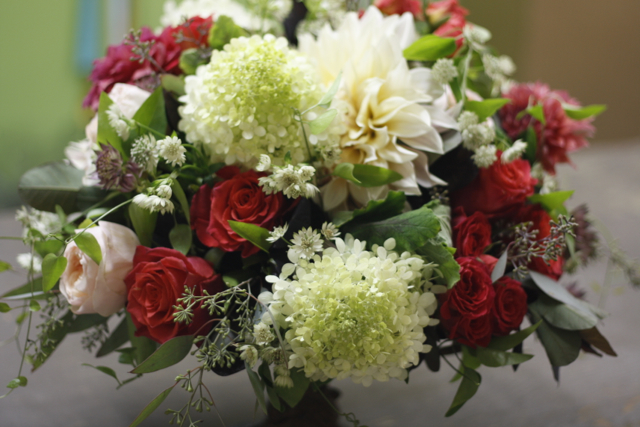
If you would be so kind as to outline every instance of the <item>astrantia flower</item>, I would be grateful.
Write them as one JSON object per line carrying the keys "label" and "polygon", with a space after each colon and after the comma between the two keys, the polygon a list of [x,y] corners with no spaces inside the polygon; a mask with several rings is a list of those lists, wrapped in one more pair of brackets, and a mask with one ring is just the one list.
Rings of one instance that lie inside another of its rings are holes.
{"label": "astrantia flower", "polygon": [[269,233],[271,235],[266,240],[273,243],[282,238],[286,233],[288,228],[288,224],[286,223],[282,226],[273,227],[275,228]]}
{"label": "astrantia flower", "polygon": [[185,154],[186,150],[182,145],[182,143],[180,139],[174,136],[159,140],[158,143],[158,148],[160,156],[173,166],[182,166],[186,160]]}
{"label": "astrantia flower", "polygon": [[286,39],[267,35],[263,38],[258,36],[234,38],[222,51],[214,51],[210,63],[199,67],[195,76],[187,76],[185,83],[186,95],[179,99],[186,104],[179,109],[182,119],[178,127],[185,132],[189,141],[204,149],[213,162],[223,161],[230,165],[238,162],[250,167],[255,166],[262,154],[270,155],[274,164],[282,164],[286,153],[290,152],[294,163],[305,161],[308,155],[300,124],[294,120],[296,109],[302,111],[316,104],[322,94],[318,85],[315,71],[306,58],[288,48]]}
{"label": "astrantia flower", "polygon": [[107,190],[112,189],[116,189],[122,192],[129,192],[134,189],[138,178],[142,172],[140,167],[136,163],[131,160],[125,163],[119,151],[110,145],[100,144],[101,149],[97,154],[95,175],[99,180],[99,185]]}
{"label": "astrantia flower", "polygon": [[[340,141],[342,161],[351,163],[374,165],[394,170],[402,175],[403,179],[388,186],[365,188],[351,184],[337,177],[322,189],[325,210],[333,209],[345,201],[350,194],[357,204],[365,204],[370,200],[382,198],[389,189],[401,190],[409,194],[420,194],[418,183],[430,187],[425,151],[442,153],[443,143],[438,131],[444,127],[457,128],[455,121],[439,108],[421,105],[431,102],[442,94],[442,86],[432,82],[430,70],[419,67],[410,69],[401,51],[417,38],[411,14],[384,17],[376,7],[370,7],[360,20],[356,13],[349,13],[336,31],[327,26],[321,30],[316,41],[311,35],[300,36],[300,51],[315,61],[323,83],[328,87],[343,72],[341,87],[333,104],[343,115],[347,128]],[[421,162],[420,171],[412,162]]]}
{"label": "astrantia flower", "polygon": [[145,134],[134,141],[131,151],[131,157],[134,162],[141,166],[145,170],[150,173],[154,171],[158,162],[158,145],[154,136],[150,134]]}
{"label": "astrantia flower", "polygon": [[[269,308],[278,326],[286,329],[285,339],[290,344],[293,354],[289,354],[289,368],[302,368],[306,376],[315,381],[325,381],[331,378],[345,379],[349,377],[355,382],[370,385],[373,380],[386,381],[390,378],[404,379],[410,366],[419,363],[419,353],[429,351],[431,347],[422,345],[427,340],[422,329],[431,323],[429,317],[437,306],[435,297],[428,289],[429,266],[421,259],[406,252],[400,255],[392,251],[396,242],[390,238],[383,247],[374,246],[371,251],[365,250],[365,244],[348,235],[345,240],[335,239],[337,248],[329,248],[307,260],[301,259],[295,264],[285,264],[280,277],[268,276],[267,281],[273,283],[273,295],[261,295],[261,300],[269,301]],[[271,317],[267,312],[262,321],[270,322]]]}
{"label": "astrantia flower", "polygon": [[312,257],[318,252],[322,250],[323,244],[320,234],[310,227],[306,229],[302,228],[299,232],[293,234],[292,243],[293,243],[288,252],[288,256],[290,260],[296,260],[300,258],[306,258],[308,259]]}

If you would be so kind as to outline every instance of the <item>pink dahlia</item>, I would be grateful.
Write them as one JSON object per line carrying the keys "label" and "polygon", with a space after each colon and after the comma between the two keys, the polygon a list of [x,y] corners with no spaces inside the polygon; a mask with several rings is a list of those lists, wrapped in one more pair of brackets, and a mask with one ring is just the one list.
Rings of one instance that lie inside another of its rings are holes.
{"label": "pink dahlia", "polygon": [[511,99],[511,103],[504,106],[500,111],[502,126],[506,133],[512,138],[516,138],[524,132],[534,119],[528,114],[518,118],[519,113],[531,106],[542,105],[546,125],[536,120],[532,124],[536,132],[538,143],[536,156],[547,172],[555,174],[555,163],[571,163],[567,154],[588,145],[586,138],[592,136],[595,130],[591,123],[592,119],[576,120],[567,116],[563,108],[563,104],[580,106],[579,102],[572,98],[565,91],[551,91],[547,85],[541,83],[515,84],[503,97]]}

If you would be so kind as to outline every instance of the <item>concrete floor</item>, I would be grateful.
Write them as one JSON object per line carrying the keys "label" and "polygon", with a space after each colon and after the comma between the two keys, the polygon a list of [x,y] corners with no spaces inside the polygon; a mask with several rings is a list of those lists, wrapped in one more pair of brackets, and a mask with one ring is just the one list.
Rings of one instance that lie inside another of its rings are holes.
{"label": "concrete floor", "polygon": [[[561,370],[561,384],[555,384],[543,348],[531,337],[525,344],[525,352],[536,354],[532,360],[521,365],[517,373],[507,368],[494,369],[483,367],[480,371],[483,381],[478,394],[451,418],[445,420],[444,415],[458,387],[448,382],[454,373],[445,365],[436,375],[422,366],[412,372],[410,385],[399,382],[377,383],[368,388],[345,381],[335,383],[342,392],[339,402],[343,411],[355,413],[362,423],[370,427],[415,426],[595,426],[640,426],[640,337],[636,328],[640,327],[640,289],[630,289],[619,276],[606,298],[605,307],[612,315],[599,326],[618,354],[618,358],[583,355],[572,365]],[[146,376],[116,391],[114,379],[80,364],[87,363],[113,367],[122,379],[128,376],[113,354],[99,360],[80,349],[81,334],[69,337],[40,370],[28,376],[29,386],[0,401],[0,426],[63,426],[72,427],[95,426],[127,426],[145,405],[163,389],[173,384],[173,378],[196,364],[194,360],[187,360],[164,371]],[[640,258],[640,140],[601,144],[571,156],[578,168],[562,167],[559,172],[562,188],[577,190],[569,203],[571,207],[587,202],[594,214],[618,239],[617,244],[633,258]],[[247,376],[242,373],[229,377],[210,376],[207,381],[221,416],[227,426],[247,426],[258,420],[253,411],[255,401]],[[600,263],[564,281],[576,281],[589,290],[587,298],[597,304],[601,296],[591,286],[603,280],[606,264]],[[5,384],[16,375],[20,357],[13,343],[0,349],[0,384]],[[167,426],[168,418],[161,412],[168,407],[178,409],[186,402],[187,394],[178,388],[142,426]],[[0,235],[18,235],[19,229],[13,220],[13,212],[0,213]],[[14,262],[15,253],[22,250],[19,243],[1,241],[0,259]],[[0,315],[0,341],[13,335],[13,313]],[[2,273],[0,292],[23,283],[23,278],[11,272]],[[205,426],[223,426],[215,414],[207,414]]]}

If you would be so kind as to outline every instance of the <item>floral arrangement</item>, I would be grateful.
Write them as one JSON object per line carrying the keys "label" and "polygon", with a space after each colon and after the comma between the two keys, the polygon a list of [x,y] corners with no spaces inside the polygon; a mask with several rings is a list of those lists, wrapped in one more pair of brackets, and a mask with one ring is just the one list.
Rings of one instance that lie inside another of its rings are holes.
{"label": "floral arrangement", "polygon": [[[95,62],[84,106],[96,111],[83,140],[69,144],[65,161],[49,163],[25,173],[18,189],[27,206],[17,211],[29,252],[17,258],[30,274],[28,284],[2,294],[1,311],[20,310],[19,324],[41,312],[42,324],[27,331],[22,357],[37,370],[69,333],[84,332],[83,346],[100,357],[115,351],[132,375],[123,381],[112,368],[96,366],[122,385],[194,355],[194,367],[158,396],[131,425],[137,425],[157,407],[178,384],[190,393],[186,406],[167,412],[178,425],[194,425],[197,411],[208,410],[214,401],[204,383],[205,375],[247,372],[260,406],[286,410],[330,380],[349,378],[368,387],[373,381],[404,380],[422,364],[437,371],[441,360],[452,366],[460,385],[446,416],[452,415],[479,389],[479,367],[517,366],[534,356],[523,353],[523,341],[535,332],[543,345],[555,375],[583,351],[616,355],[596,326],[606,313],[585,301],[579,291],[559,285],[558,279],[596,258],[597,236],[583,207],[569,213],[563,204],[573,192],[557,190],[556,164],[570,162],[569,153],[585,146],[595,130],[591,122],[604,106],[581,106],[575,99],[544,84],[513,82],[514,63],[487,45],[491,32],[467,21],[468,12],[454,0],[431,2],[425,7],[420,0],[379,0],[364,10],[356,3],[307,0],[300,2],[186,0],[166,3],[162,29],[133,31]],[[9,392],[28,384],[21,366]]]}

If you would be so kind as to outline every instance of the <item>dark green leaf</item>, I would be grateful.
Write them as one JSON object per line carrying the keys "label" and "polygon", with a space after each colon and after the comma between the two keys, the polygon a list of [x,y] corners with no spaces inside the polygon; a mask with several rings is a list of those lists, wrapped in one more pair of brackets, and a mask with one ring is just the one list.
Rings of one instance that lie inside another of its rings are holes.
{"label": "dark green leaf", "polygon": [[207,63],[209,59],[203,55],[203,50],[196,48],[189,48],[181,52],[179,63],[179,68],[183,71],[185,75],[194,75],[198,67]]}
{"label": "dark green leaf", "polygon": [[376,244],[382,247],[386,240],[393,237],[396,242],[396,246],[394,250],[400,253],[406,251],[413,252],[427,244],[429,240],[437,236],[440,229],[439,220],[431,210],[423,206],[423,207],[382,221],[378,221],[366,224],[360,225],[352,230],[353,236],[361,240],[366,240],[369,246]]}
{"label": "dark green leaf", "polygon": [[61,324],[48,334],[46,344],[42,346],[41,350],[43,350],[37,354],[39,355],[31,361],[33,367],[31,371],[34,371],[40,367],[52,354],[59,344],[65,337],[67,334],[68,329],[74,318],[74,314],[69,310],[61,319]]}
{"label": "dark green leaf", "polygon": [[376,200],[368,202],[367,206],[353,211],[345,211],[345,214],[339,219],[334,218],[333,222],[336,226],[341,227],[348,223],[344,230],[348,232],[348,227],[352,227],[356,224],[364,223],[382,220],[401,214],[405,204],[406,198],[403,192],[395,191],[390,191],[385,200]]}
{"label": "dark green leaf", "polygon": [[40,304],[35,299],[31,299],[29,303],[29,309],[34,312],[39,311],[41,308]]}
{"label": "dark green leaf", "polygon": [[260,376],[266,385],[270,387],[273,387],[273,382],[269,365],[267,362],[263,361],[258,370],[258,372]]}
{"label": "dark green leaf", "polygon": [[78,194],[82,186],[83,171],[76,168],[63,162],[51,162],[29,170],[21,178],[18,187],[18,192],[23,201],[35,209],[51,212],[55,212],[55,206],[59,205],[67,212],[72,212],[77,211],[77,200]]}
{"label": "dark green leaf", "polygon": [[341,71],[333,82],[331,86],[327,92],[326,92],[318,103],[319,106],[326,106],[330,105],[338,90],[339,89],[342,77],[342,73]]}
{"label": "dark green leaf", "polygon": [[7,299],[11,300],[36,298],[41,299],[47,296],[42,290],[42,278],[37,278],[32,281],[11,290],[0,296],[1,299]]}
{"label": "dark green leaf", "polygon": [[104,323],[108,321],[108,317],[104,317],[98,314],[81,314],[76,316],[70,324],[67,331],[69,333],[74,333],[83,331],[97,325]]}
{"label": "dark green leaf", "polygon": [[565,104],[563,108],[566,114],[571,118],[577,120],[582,120],[599,115],[607,109],[607,105],[601,105],[597,104],[581,107]]}
{"label": "dark green leaf", "polygon": [[600,333],[596,327],[590,329],[579,331],[581,338],[587,342],[594,347],[598,349],[611,356],[617,356],[616,352],[615,352],[606,338]]}
{"label": "dark green leaf", "polygon": [[96,238],[91,233],[83,232],[78,234],[74,237],[74,241],[80,250],[92,259],[95,263],[99,265],[102,260],[102,252],[99,244]]}
{"label": "dark green leaf", "polygon": [[228,220],[231,229],[241,237],[245,239],[264,251],[268,253],[271,243],[266,240],[270,236],[269,231],[259,226],[253,224],[234,221],[232,220]]}
{"label": "dark green leaf", "polygon": [[[99,143],[112,146],[118,150],[126,161],[128,159],[128,155],[123,148],[122,140],[114,129],[110,126],[108,117],[106,113],[109,108],[113,103],[113,102],[106,92],[102,92],[100,96],[98,114],[98,134],[97,139]],[[80,171],[82,175],[84,175],[84,171]]]}
{"label": "dark green leaf", "polygon": [[129,341],[128,331],[126,318],[124,318],[110,336],[108,337],[97,352],[96,357],[101,357],[111,353],[112,352]]}
{"label": "dark green leaf", "polygon": [[94,366],[83,362],[82,366],[87,366],[95,369],[110,376],[116,380],[118,384],[122,384],[121,383],[113,369],[105,366]]}
{"label": "dark green leaf", "polygon": [[315,119],[309,122],[309,127],[311,134],[317,135],[323,132],[328,128],[335,118],[338,112],[337,109],[329,109]]}
{"label": "dark green leaf", "polygon": [[540,290],[550,297],[556,300],[564,303],[572,307],[583,314],[586,317],[590,317],[590,315],[594,315],[597,317],[604,317],[605,313],[585,302],[576,298],[565,288],[557,282],[547,276],[537,272],[531,271],[530,275],[534,282]]}
{"label": "dark green leaf", "polygon": [[44,258],[47,254],[51,253],[56,254],[63,248],[64,242],[60,240],[54,239],[49,240],[36,242],[34,246],[35,251],[42,257]]}
{"label": "dark green leaf", "polygon": [[133,355],[134,361],[139,364],[146,360],[152,354],[153,354],[157,347],[157,344],[152,340],[148,338],[144,337],[139,337],[135,336],[135,326],[132,321],[129,313],[127,311],[126,315],[128,328],[129,338],[130,341],[134,350]]}
{"label": "dark green leaf", "polygon": [[474,396],[477,391],[481,381],[481,376],[474,370],[469,368],[461,367],[463,377],[457,392],[452,403],[445,416],[448,417],[456,413],[470,398]]}
{"label": "dark green leaf", "polygon": [[3,261],[0,261],[0,272],[5,272],[3,271],[11,270],[12,268],[11,264],[8,263]]}
{"label": "dark green leaf", "polygon": [[162,74],[161,78],[161,82],[162,86],[167,92],[171,92],[179,96],[181,96],[186,93],[184,88],[185,84],[183,78],[172,74]]}
{"label": "dark green leaf", "polygon": [[23,376],[19,376],[19,377],[13,379],[8,383],[7,388],[14,389],[20,387],[25,387],[27,384],[27,378]]}
{"label": "dark green leaf", "polygon": [[135,203],[131,203],[129,206],[128,211],[134,230],[140,241],[141,245],[151,247],[153,242],[152,238],[156,223],[158,213],[156,212],[151,213],[147,210],[142,208]]}
{"label": "dark green leaf", "polygon": [[179,202],[188,224],[190,225],[190,206],[184,191],[180,184],[177,180],[173,180],[171,187],[173,195]]}
{"label": "dark green leaf", "polygon": [[304,395],[310,384],[309,379],[305,375],[303,370],[293,369],[289,371],[294,384],[293,388],[275,387],[278,396],[283,400],[292,408],[298,404]]}
{"label": "dark green leaf", "polygon": [[460,279],[460,269],[459,265],[455,260],[453,255],[446,245],[438,239],[431,239],[416,250],[416,253],[425,257],[427,261],[436,263],[438,265],[437,270],[441,273],[444,285],[450,288],[454,286]]}
{"label": "dark green leaf", "polygon": [[446,57],[454,53],[456,49],[456,43],[454,38],[444,38],[431,34],[422,37],[406,48],[403,52],[404,57],[408,60],[425,61],[434,61],[438,59]]}
{"label": "dark green leaf", "polygon": [[[543,320],[536,332],[546,352],[552,366],[565,366],[577,359],[581,346],[581,337],[579,332],[575,331],[569,331],[557,328]],[[540,313],[536,312],[535,307],[530,306],[529,309],[533,321],[538,322],[542,317]]]}
{"label": "dark green leaf", "polygon": [[337,165],[332,174],[334,175],[350,181],[358,185],[366,188],[386,185],[402,179],[402,175],[397,172],[384,168],[371,165],[345,163],[341,163]]}
{"label": "dark green leaf", "polygon": [[143,362],[130,372],[132,373],[139,374],[154,372],[160,370],[178,363],[188,355],[193,343],[193,337],[189,335],[184,335],[170,339],[163,344],[150,356]]}
{"label": "dark green leaf", "polygon": [[491,278],[492,282],[496,282],[499,279],[504,276],[506,268],[507,262],[508,251],[505,251],[500,257],[495,265],[493,270],[491,274]]}
{"label": "dark green leaf", "polygon": [[462,348],[462,363],[464,367],[469,368],[474,370],[478,369],[481,365],[480,360],[475,356],[476,350],[463,345]]}
{"label": "dark green leaf", "polygon": [[67,259],[63,256],[59,257],[53,254],[49,254],[42,260],[42,288],[44,292],[47,292],[53,288],[65,270],[67,265]]}
{"label": "dark green leaf", "polygon": [[598,321],[598,318],[588,310],[584,309],[578,309],[570,305],[558,301],[544,294],[540,294],[538,299],[529,305],[529,308],[533,306],[535,311],[541,315],[545,320],[555,327],[567,330],[584,330],[594,328]]}
{"label": "dark green leaf", "polygon": [[189,225],[185,224],[177,224],[171,231],[169,234],[169,237],[172,247],[186,256],[188,254],[191,247],[192,241],[192,231]]}
{"label": "dark green leaf", "polygon": [[526,131],[526,138],[527,146],[525,151],[525,155],[526,159],[533,163],[536,159],[537,151],[537,136],[535,130],[533,126],[529,126]]}
{"label": "dark green leaf", "polygon": [[[149,96],[136,112],[133,117],[134,120],[139,123],[150,128],[159,133],[164,135],[167,127],[167,122],[163,92],[161,87],[159,87]],[[140,134],[147,134],[146,130],[142,129]]]}
{"label": "dark green leaf", "polygon": [[519,364],[531,359],[534,355],[519,353],[509,352],[487,348],[478,347],[476,350],[476,356],[483,365],[490,367],[496,367]]}
{"label": "dark green leaf", "polygon": [[0,302],[0,313],[6,313],[10,311],[11,311],[11,307],[6,303]]}
{"label": "dark green leaf", "polygon": [[500,337],[494,336],[488,346],[488,348],[502,351],[506,351],[511,349],[515,347],[521,343],[539,327],[542,322],[542,319],[536,323],[522,330],[507,336]]}
{"label": "dark green leaf", "polygon": [[505,105],[511,102],[511,100],[506,98],[494,98],[481,101],[466,101],[464,107],[465,110],[473,112],[478,116],[480,122],[482,122],[493,115],[496,112]]}
{"label": "dark green leaf", "polygon": [[216,16],[215,24],[212,27],[209,34],[209,46],[215,50],[221,50],[225,45],[229,43],[231,39],[241,37],[247,35],[246,31],[235,23],[232,18],[224,15]]}
{"label": "dark green leaf", "polygon": [[266,385],[267,394],[269,398],[269,401],[274,408],[279,411],[282,412],[284,408],[283,408],[276,390],[273,386]]}
{"label": "dark green leaf", "polygon": [[258,374],[253,371],[249,365],[245,363],[245,367],[248,375],[255,394],[258,402],[258,403],[266,415],[267,411],[266,401],[264,395],[264,389],[265,385],[260,378]]}
{"label": "dark green leaf", "polygon": [[130,425],[129,427],[136,427],[157,409],[168,396],[175,386],[175,385],[168,388],[161,393],[148,404]]}

